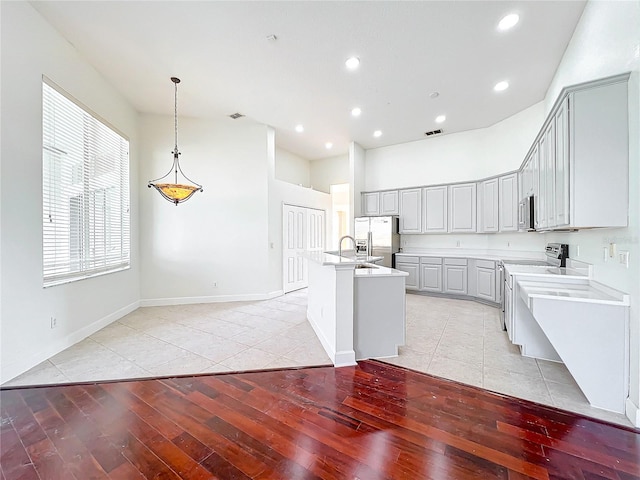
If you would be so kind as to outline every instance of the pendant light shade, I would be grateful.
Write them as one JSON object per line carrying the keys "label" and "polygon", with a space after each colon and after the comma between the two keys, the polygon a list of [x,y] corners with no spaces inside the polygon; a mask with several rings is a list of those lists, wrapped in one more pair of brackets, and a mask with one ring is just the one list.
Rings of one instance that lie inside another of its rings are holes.
{"label": "pendant light shade", "polygon": [[[174,100],[174,118],[175,146],[173,152],[173,165],[167,174],[157,179],[149,181],[148,186],[149,188],[153,187],[167,200],[177,205],[191,198],[196,191],[203,191],[202,185],[196,183],[191,180],[182,172],[179,161],[180,153],[178,149],[178,131],[177,108],[177,84],[180,83],[180,79],[172,76],[171,80],[174,84],[175,93]],[[184,180],[178,183],[178,172]],[[175,183],[169,183],[172,178]]]}

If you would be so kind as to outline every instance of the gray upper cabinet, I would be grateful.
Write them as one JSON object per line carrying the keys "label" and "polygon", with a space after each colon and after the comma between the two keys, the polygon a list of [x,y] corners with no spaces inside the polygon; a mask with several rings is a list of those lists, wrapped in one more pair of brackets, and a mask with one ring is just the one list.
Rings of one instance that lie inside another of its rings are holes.
{"label": "gray upper cabinet", "polygon": [[362,193],[362,209],[361,216],[376,216],[380,214],[380,208],[379,210],[380,200],[380,192],[371,192],[367,193]]}
{"label": "gray upper cabinet", "polygon": [[454,233],[463,233],[476,232],[476,183],[471,183],[467,184],[458,184],[449,186],[449,232]]}
{"label": "gray upper cabinet", "polygon": [[421,198],[422,188],[417,188],[413,189],[399,190],[400,206],[400,233],[422,233],[422,202]]}
{"label": "gray upper cabinet", "polygon": [[456,184],[362,193],[362,215],[366,216],[399,214],[400,218],[400,233],[451,233],[508,232],[517,230],[519,216],[524,214],[520,201],[533,196],[535,229],[543,231],[605,227],[614,228],[628,226],[629,200],[629,152],[628,73],[565,88],[556,102],[518,172],[473,183]]}
{"label": "gray upper cabinet", "polygon": [[555,218],[557,227],[563,227],[569,225],[569,137],[568,133],[569,129],[569,99],[565,98],[555,115],[556,144],[555,153]]}
{"label": "gray upper cabinet", "polygon": [[379,215],[399,215],[399,199],[398,190],[392,191],[384,191],[380,192],[380,198]]}
{"label": "gray upper cabinet", "polygon": [[399,215],[399,197],[397,189],[392,191],[366,192],[362,194],[362,199],[361,216]]}
{"label": "gray upper cabinet", "polygon": [[517,210],[518,198],[518,175],[515,173],[499,177],[499,212],[498,216],[499,224],[499,231],[503,232],[512,231],[517,231],[518,227],[518,214]]}
{"label": "gray upper cabinet", "polygon": [[445,184],[444,186],[428,187],[423,189],[422,195],[423,201],[423,233],[446,233],[448,229],[448,188]]}
{"label": "gray upper cabinet", "polygon": [[498,221],[499,213],[499,197],[498,178],[494,178],[478,183],[478,213],[477,220],[478,232],[487,233],[493,233],[498,231],[499,227]]}
{"label": "gray upper cabinet", "polygon": [[563,91],[531,148],[522,168],[522,185],[521,198],[531,193],[535,198],[535,226],[537,230],[574,229],[605,227],[624,227],[628,225],[629,169],[628,73],[568,88]]}
{"label": "gray upper cabinet", "polygon": [[[601,84],[570,93],[569,98],[569,192],[569,226],[575,228],[602,227],[626,227],[628,222],[629,186],[629,139],[627,82],[628,74],[606,81]],[[567,180],[561,179],[565,185]]]}

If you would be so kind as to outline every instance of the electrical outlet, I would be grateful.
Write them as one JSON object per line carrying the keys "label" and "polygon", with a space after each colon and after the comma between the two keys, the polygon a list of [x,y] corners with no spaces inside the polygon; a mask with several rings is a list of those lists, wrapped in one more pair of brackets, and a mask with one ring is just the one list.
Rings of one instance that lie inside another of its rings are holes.
{"label": "electrical outlet", "polygon": [[53,329],[57,327],[57,318],[53,316],[51,316],[50,319],[50,328]]}
{"label": "electrical outlet", "polygon": [[213,282],[212,286],[215,288],[217,288],[218,285],[217,282]]}
{"label": "electrical outlet", "polygon": [[456,243],[456,247],[460,247],[461,243],[460,240],[457,240]]}

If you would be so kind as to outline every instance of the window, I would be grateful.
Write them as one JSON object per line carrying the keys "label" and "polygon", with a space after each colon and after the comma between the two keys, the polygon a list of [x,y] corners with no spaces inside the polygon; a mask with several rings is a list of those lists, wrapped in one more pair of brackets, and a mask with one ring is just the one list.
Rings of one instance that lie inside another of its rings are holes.
{"label": "window", "polygon": [[43,85],[43,267],[44,287],[129,268],[130,262],[129,183],[129,141],[44,80]]}

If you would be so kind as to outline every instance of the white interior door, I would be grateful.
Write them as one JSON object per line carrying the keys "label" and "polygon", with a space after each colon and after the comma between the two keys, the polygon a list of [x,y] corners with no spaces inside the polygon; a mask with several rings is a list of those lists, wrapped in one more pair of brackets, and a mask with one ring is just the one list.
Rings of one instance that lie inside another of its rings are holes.
{"label": "white interior door", "polygon": [[299,255],[305,251],[324,250],[325,238],[325,212],[323,211],[285,204],[283,208],[283,289],[285,293],[308,287],[307,264],[307,259]]}

